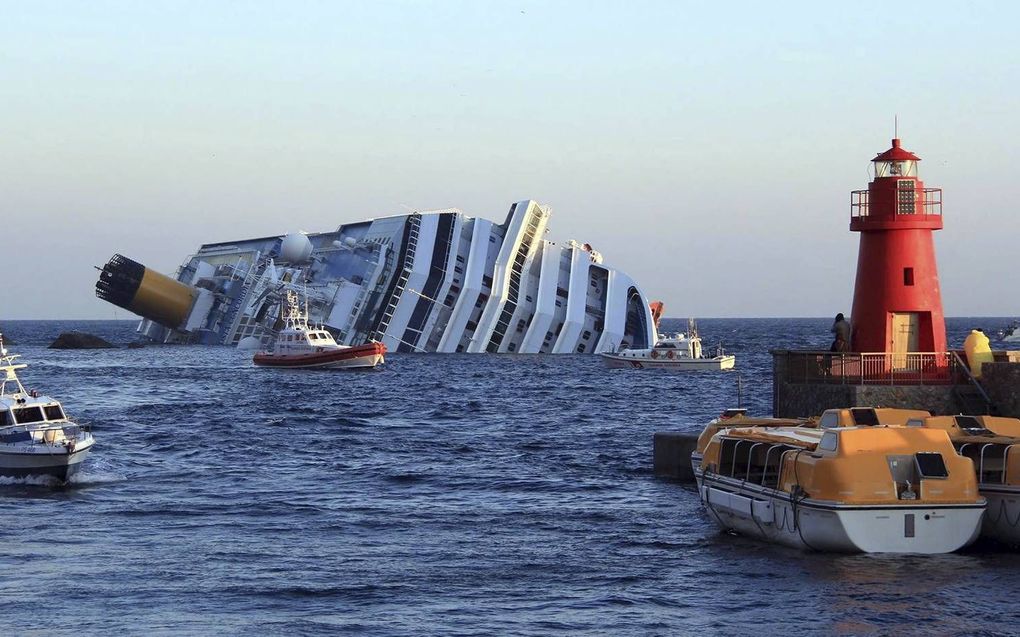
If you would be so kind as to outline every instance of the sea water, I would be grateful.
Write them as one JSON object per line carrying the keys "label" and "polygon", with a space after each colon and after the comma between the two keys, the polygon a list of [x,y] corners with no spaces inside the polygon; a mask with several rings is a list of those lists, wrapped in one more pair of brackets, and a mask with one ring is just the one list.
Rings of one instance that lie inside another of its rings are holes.
{"label": "sea water", "polygon": [[[40,482],[8,481],[0,486],[0,634],[311,634],[346,632],[369,635],[737,634],[825,632],[1012,633],[1017,629],[1020,553],[984,544],[946,556],[836,556],[800,552],[723,533],[705,516],[694,489],[652,477],[652,434],[661,430],[697,431],[713,416],[737,403],[738,377],[744,406],[758,416],[771,412],[771,348],[828,348],[828,319],[706,319],[699,322],[707,348],[720,343],[738,358],[736,372],[606,369],[597,356],[390,354],[385,369],[374,373],[254,369],[249,355],[227,347],[152,346],[141,349],[58,351],[44,348],[61,331],[77,328],[122,344],[135,338],[131,322],[6,322],[1,325],[30,366],[22,375],[26,385],[62,399],[69,414],[91,424],[98,443],[72,486],[56,487]],[[957,348],[973,324],[992,332],[1007,319],[951,319],[950,342]]]}

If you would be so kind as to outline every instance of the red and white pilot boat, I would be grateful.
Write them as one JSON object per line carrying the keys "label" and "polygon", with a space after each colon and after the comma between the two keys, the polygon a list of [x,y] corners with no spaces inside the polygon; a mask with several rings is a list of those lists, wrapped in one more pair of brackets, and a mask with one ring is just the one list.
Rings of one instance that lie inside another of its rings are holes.
{"label": "red and white pilot boat", "polygon": [[279,330],[271,348],[254,354],[253,361],[256,366],[283,368],[326,368],[361,369],[374,368],[384,363],[385,345],[375,342],[357,346],[339,345],[326,329],[308,326],[307,314],[299,306],[297,296],[293,291],[288,291],[284,300],[285,308],[283,329]]}

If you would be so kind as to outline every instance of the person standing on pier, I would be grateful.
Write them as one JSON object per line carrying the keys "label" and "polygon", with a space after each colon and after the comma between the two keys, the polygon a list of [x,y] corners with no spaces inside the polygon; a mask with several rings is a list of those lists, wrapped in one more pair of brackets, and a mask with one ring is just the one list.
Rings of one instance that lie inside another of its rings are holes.
{"label": "person standing on pier", "polygon": [[850,351],[850,325],[846,320],[842,313],[838,313],[835,317],[834,322],[830,330],[834,335],[834,340],[829,350],[833,352],[846,352]]}

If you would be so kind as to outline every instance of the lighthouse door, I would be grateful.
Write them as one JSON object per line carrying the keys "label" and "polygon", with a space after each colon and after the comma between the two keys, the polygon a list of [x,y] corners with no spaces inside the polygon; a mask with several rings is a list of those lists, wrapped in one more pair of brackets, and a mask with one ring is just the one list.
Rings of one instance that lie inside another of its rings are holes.
{"label": "lighthouse door", "polygon": [[893,357],[892,365],[893,369],[908,369],[908,352],[918,352],[919,332],[919,318],[917,313],[892,313],[892,348]]}

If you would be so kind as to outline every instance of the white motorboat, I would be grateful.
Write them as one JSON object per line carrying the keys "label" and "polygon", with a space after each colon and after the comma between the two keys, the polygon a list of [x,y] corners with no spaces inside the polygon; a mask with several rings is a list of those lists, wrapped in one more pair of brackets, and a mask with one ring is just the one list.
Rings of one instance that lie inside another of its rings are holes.
{"label": "white motorboat", "polygon": [[604,352],[600,355],[610,368],[664,368],[682,370],[721,370],[732,369],[735,364],[735,356],[724,353],[720,346],[714,355],[705,355],[694,318],[688,321],[688,332],[659,337],[652,348],[642,349],[624,349],[614,352]]}
{"label": "white motorboat", "polygon": [[769,427],[725,428],[716,432],[693,465],[701,499],[709,514],[723,529],[802,549],[842,552],[943,553],[957,550],[972,542],[979,534],[986,502],[979,494],[971,460],[957,455],[947,434],[930,428],[876,425],[828,426],[824,417],[818,425]]}
{"label": "white motorboat", "polygon": [[0,335],[0,371],[4,374],[0,379],[0,476],[19,478],[50,476],[64,483],[80,469],[94,443],[93,435],[84,427],[67,418],[61,404],[53,398],[25,389],[18,377],[17,370],[27,368],[26,364],[13,362],[20,356],[10,354],[4,345]]}
{"label": "white motorboat", "polygon": [[377,341],[355,346],[338,345],[329,331],[322,327],[313,327],[308,324],[307,311],[302,311],[295,292],[288,290],[282,300],[283,326],[279,331],[270,349],[256,353],[253,358],[254,364],[262,367],[293,368],[348,369],[373,368],[383,363],[386,347]]}

